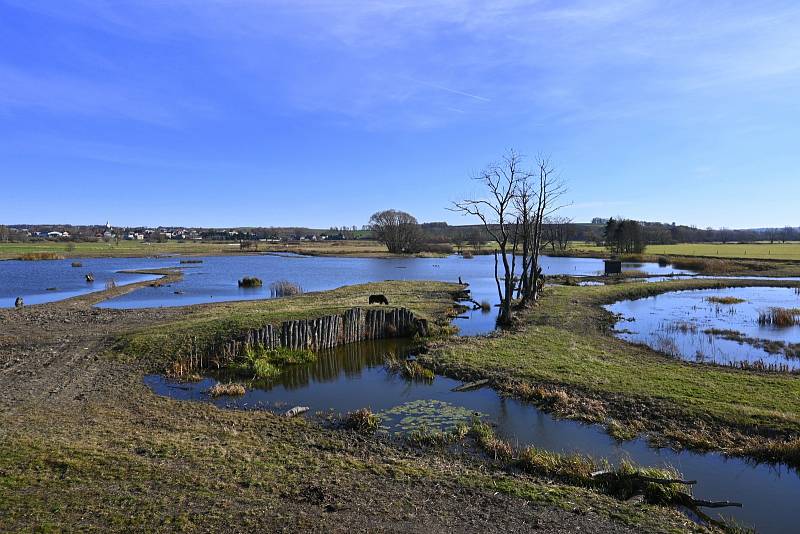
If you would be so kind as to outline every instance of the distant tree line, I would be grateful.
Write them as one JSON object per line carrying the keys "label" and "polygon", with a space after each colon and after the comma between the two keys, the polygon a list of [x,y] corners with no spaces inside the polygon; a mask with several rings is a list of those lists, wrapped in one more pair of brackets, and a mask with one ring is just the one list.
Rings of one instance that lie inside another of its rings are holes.
{"label": "distant tree line", "polygon": [[[153,242],[184,239],[190,231],[193,236],[210,241],[238,241],[320,239],[333,240],[376,239],[370,225],[360,226],[334,226],[327,229],[315,229],[307,227],[241,227],[219,228],[181,227],[186,233],[174,233],[175,228],[157,227],[116,227],[112,230],[118,237],[131,233],[145,234],[145,240]],[[650,244],[705,243],[711,242],[726,243],[747,243],[766,240],[771,243],[784,243],[790,241],[800,241],[800,228],[791,226],[743,230],[703,228],[669,223],[639,221],[644,242]],[[542,223],[543,247],[555,252],[566,250],[571,241],[585,241],[604,246],[606,242],[606,224],[609,219],[596,217],[589,223],[578,223],[562,217],[549,217]],[[445,222],[418,223],[422,244],[450,245],[460,252],[467,246],[479,252],[492,237],[484,225],[449,225]],[[70,237],[58,239],[62,241],[96,241],[106,230],[105,225],[36,224],[32,225],[9,224],[0,226],[0,242],[22,242],[48,239],[41,235],[51,231],[68,232]],[[497,230],[496,226],[490,225],[491,232]]]}

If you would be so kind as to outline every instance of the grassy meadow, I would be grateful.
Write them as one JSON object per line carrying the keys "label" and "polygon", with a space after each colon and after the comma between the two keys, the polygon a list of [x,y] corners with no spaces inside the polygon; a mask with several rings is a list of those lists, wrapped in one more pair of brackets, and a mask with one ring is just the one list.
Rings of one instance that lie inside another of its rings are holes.
{"label": "grassy meadow", "polygon": [[[648,245],[645,252],[648,255],[687,256],[697,256],[717,258],[739,259],[786,260],[800,261],[800,242],[774,243],[762,242],[754,243],[689,243],[669,245]],[[582,253],[607,254],[607,248],[586,242],[576,242],[571,245],[571,250]]]}
{"label": "grassy meadow", "polygon": [[[161,243],[122,240],[118,243],[110,242],[66,242],[44,241],[24,243],[0,243],[0,259],[46,259],[108,257],[143,257],[165,255],[207,255],[246,254],[270,252],[289,252],[308,255],[325,255],[363,257],[392,257],[385,245],[374,240],[310,241],[279,243],[258,242],[252,249],[240,250],[239,242],[183,241],[169,241]],[[423,252],[415,255],[419,257],[439,257],[444,254]]]}

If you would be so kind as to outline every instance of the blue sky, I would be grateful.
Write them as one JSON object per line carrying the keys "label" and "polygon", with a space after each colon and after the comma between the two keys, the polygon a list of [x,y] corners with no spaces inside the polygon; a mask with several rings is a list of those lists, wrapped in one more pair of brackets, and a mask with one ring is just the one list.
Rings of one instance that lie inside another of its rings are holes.
{"label": "blue sky", "polygon": [[800,6],[797,2],[697,1],[478,2],[393,0],[388,2],[219,0],[59,1],[0,0],[0,223],[46,222],[228,226],[306,225],[316,227],[365,224],[372,212],[387,208],[405,209],[424,221],[473,222],[445,209],[451,201],[477,192],[468,178],[511,146],[528,155],[549,154],[570,186],[568,215],[580,221],[613,215],[715,227],[800,226]]}

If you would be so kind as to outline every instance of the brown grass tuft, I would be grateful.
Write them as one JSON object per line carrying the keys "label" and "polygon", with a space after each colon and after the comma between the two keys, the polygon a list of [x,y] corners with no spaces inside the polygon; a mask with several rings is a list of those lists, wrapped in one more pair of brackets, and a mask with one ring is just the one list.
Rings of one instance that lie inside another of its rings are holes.
{"label": "brown grass tuft", "polygon": [[800,308],[785,308],[773,307],[766,311],[759,313],[758,323],[763,326],[789,327],[800,324]]}
{"label": "brown grass tuft", "polygon": [[367,408],[363,408],[352,412],[348,413],[344,420],[344,427],[364,433],[373,433],[379,429],[380,418],[369,409]]}
{"label": "brown grass tuft", "polygon": [[234,383],[217,383],[206,392],[213,398],[224,396],[240,396],[245,394],[246,389],[242,384]]}
{"label": "brown grass tuft", "polygon": [[28,261],[51,260],[55,260],[64,259],[64,256],[56,253],[50,252],[30,252],[20,255],[19,258],[21,260]]}
{"label": "brown grass tuft", "polygon": [[705,300],[710,303],[728,305],[733,305],[743,303],[747,300],[731,296],[726,296],[720,297],[716,296],[712,296],[705,299]]}

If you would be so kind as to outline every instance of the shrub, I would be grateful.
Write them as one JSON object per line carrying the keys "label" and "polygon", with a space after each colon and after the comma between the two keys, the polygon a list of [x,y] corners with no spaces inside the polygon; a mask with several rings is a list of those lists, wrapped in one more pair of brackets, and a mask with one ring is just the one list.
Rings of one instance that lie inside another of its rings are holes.
{"label": "shrub", "polygon": [[659,256],[657,262],[658,260],[658,264],[660,267],[664,267],[669,266],[671,262],[669,258],[665,256]]}
{"label": "shrub", "polygon": [[260,287],[263,285],[263,281],[256,277],[244,277],[238,281],[238,286],[246,288]]}
{"label": "shrub", "polygon": [[485,299],[480,302],[480,308],[483,312],[487,312],[491,311],[491,303],[487,300]]}
{"label": "shrub", "polygon": [[245,394],[246,390],[243,385],[236,383],[217,383],[206,392],[212,397],[229,396],[240,396]]}
{"label": "shrub", "polygon": [[303,293],[303,289],[297,284],[284,280],[279,280],[270,284],[270,292],[272,297],[275,298],[298,295]]}
{"label": "shrub", "polygon": [[473,253],[470,251],[463,251],[462,254],[462,258],[467,259],[473,259],[474,257]]}

